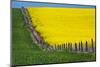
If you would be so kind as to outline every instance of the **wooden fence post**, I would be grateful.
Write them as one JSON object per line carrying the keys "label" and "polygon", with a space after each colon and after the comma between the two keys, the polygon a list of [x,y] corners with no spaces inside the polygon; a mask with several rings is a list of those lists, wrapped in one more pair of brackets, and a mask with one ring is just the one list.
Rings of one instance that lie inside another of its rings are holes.
{"label": "wooden fence post", "polygon": [[64,44],[64,49],[66,49],[65,42]]}
{"label": "wooden fence post", "polygon": [[93,39],[91,39],[92,51],[93,52],[94,52],[94,48]]}
{"label": "wooden fence post", "polygon": [[59,45],[58,43],[57,47],[58,51],[60,49]]}
{"label": "wooden fence post", "polygon": [[77,43],[75,43],[75,51],[77,51]]}
{"label": "wooden fence post", "polygon": [[72,43],[70,43],[70,51],[72,51]]}
{"label": "wooden fence post", "polygon": [[62,43],[61,45],[61,49],[62,51],[64,47]]}
{"label": "wooden fence post", "polygon": [[85,51],[88,52],[88,42],[86,40],[85,47]]}
{"label": "wooden fence post", "polygon": [[60,43],[59,48],[61,51],[61,45]]}
{"label": "wooden fence post", "polygon": [[57,45],[55,43],[55,50],[57,50]]}
{"label": "wooden fence post", "polygon": [[81,45],[79,41],[79,51],[81,51]]}
{"label": "wooden fence post", "polygon": [[68,46],[66,42],[65,46],[66,48],[66,52],[68,50]]}
{"label": "wooden fence post", "polygon": [[68,51],[70,51],[70,43],[68,43]]}
{"label": "wooden fence post", "polygon": [[81,49],[81,52],[83,52],[83,45],[82,40],[80,45]]}

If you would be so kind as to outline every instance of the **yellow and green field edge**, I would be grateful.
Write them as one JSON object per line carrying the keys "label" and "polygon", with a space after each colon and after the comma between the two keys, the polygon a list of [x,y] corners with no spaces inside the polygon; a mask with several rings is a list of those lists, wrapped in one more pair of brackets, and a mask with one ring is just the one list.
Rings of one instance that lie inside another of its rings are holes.
{"label": "yellow and green field edge", "polygon": [[33,41],[34,42],[38,45],[36,46],[40,46],[38,47],[43,50],[44,49],[46,49],[47,45],[44,45],[43,41],[42,40],[41,35],[40,37],[38,31],[36,31],[34,26],[32,25],[32,21],[28,11],[27,8],[22,7],[21,10],[24,17],[24,23],[25,21],[24,25],[28,27],[28,29],[30,32],[31,37]]}
{"label": "yellow and green field edge", "polygon": [[33,42],[31,37],[30,34],[29,29],[28,31],[27,26],[24,25],[24,17],[20,9],[18,8],[13,8],[12,11],[12,43],[11,47],[12,45],[11,51],[12,49],[11,54],[11,65],[14,66],[20,66],[35,65],[46,64],[50,64],[65,63],[70,63],[74,62],[72,63],[79,62],[85,62],[96,61],[96,54],[94,53],[69,53],[65,51],[55,51],[51,52],[45,51],[45,52],[43,51]]}
{"label": "yellow and green field edge", "polygon": [[[31,15],[29,10],[28,10],[28,8],[26,9],[26,12],[29,12],[27,13],[29,18],[32,18],[28,20],[31,21],[30,23],[32,26],[31,26],[31,29],[33,27],[33,29],[35,31],[36,35],[35,35],[35,38],[40,47],[44,48],[44,49],[46,49],[46,50],[64,50],[67,49],[68,51],[74,51],[75,52],[77,51],[77,52],[95,52],[95,49],[96,49],[95,42],[93,41],[93,39],[91,39],[90,43],[88,43],[87,41],[85,43],[82,43],[82,41],[79,42],[79,43],[75,43],[73,48],[73,44],[71,42],[68,42],[68,43],[62,43],[62,44],[57,45],[55,44],[55,45],[50,45],[50,44],[48,44],[47,42],[44,41],[43,37],[40,36],[39,34],[41,34],[41,33],[39,33],[40,32],[35,30],[35,27],[33,23],[35,23],[35,21],[33,21],[34,20],[36,19],[33,17],[29,16]],[[32,33],[34,37],[34,33]],[[91,43],[91,46],[89,44]],[[32,19],[34,19],[32,20]],[[34,38],[33,38],[34,39]]]}

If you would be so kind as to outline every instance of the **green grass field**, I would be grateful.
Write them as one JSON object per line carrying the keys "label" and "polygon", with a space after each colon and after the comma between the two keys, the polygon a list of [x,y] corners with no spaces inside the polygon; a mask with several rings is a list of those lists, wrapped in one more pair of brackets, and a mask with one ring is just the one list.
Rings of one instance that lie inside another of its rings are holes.
{"label": "green grass field", "polygon": [[51,52],[43,51],[33,42],[31,38],[30,33],[27,28],[28,27],[24,26],[24,19],[20,9],[16,8],[13,8],[12,11],[12,58],[11,56],[12,60],[12,64],[15,65],[20,65],[35,64],[43,64],[58,63],[73,62],[88,61],[95,61],[96,59],[96,57],[94,53],[68,53],[67,51],[63,51],[57,52],[58,51]]}

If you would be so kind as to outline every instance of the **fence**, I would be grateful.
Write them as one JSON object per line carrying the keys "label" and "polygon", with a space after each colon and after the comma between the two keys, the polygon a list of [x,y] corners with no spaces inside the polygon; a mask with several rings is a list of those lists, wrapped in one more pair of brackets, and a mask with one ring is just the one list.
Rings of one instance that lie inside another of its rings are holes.
{"label": "fence", "polygon": [[78,52],[78,53],[82,52],[80,53],[85,52],[95,52],[96,51],[96,47],[95,40],[94,42],[92,38],[91,41],[91,42],[90,44],[87,40],[84,44],[81,40],[81,42],[72,44],[71,42],[66,43],[62,44],[58,44],[51,46],[52,45],[48,45],[48,48],[54,50],[58,50],[63,51],[61,50],[66,50],[70,52]]}
{"label": "fence", "polygon": [[42,37],[40,37],[38,32],[35,30],[33,24],[32,26],[32,21],[28,11],[26,8],[22,7],[21,9],[22,13],[24,16],[24,21],[25,19],[24,25],[28,27],[28,28],[31,33],[32,40],[41,48],[44,49],[46,48],[46,45],[44,45]]}
{"label": "fence", "polygon": [[52,50],[60,51],[65,50],[71,52],[80,52],[78,53],[83,52],[95,52],[96,50],[96,45],[95,41],[92,40],[94,39],[91,39],[91,43],[90,44],[87,40],[84,44],[81,40],[79,43],[74,43],[74,44],[70,42],[69,42],[62,44],[57,44],[53,45],[53,46],[45,42],[44,41],[42,37],[38,35],[40,34],[34,29],[34,25],[32,25],[32,21],[28,11],[26,8],[22,7],[21,9],[22,13],[24,16],[25,23],[23,24],[27,26],[31,33],[32,38],[35,43],[41,48],[49,51],[54,51]]}

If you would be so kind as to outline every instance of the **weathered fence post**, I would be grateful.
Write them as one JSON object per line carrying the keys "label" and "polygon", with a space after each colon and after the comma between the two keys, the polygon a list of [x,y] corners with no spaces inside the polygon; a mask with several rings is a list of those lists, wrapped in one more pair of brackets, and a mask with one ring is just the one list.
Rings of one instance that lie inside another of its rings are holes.
{"label": "weathered fence post", "polygon": [[91,39],[92,51],[93,52],[94,52],[94,48],[93,39]]}
{"label": "weathered fence post", "polygon": [[57,48],[59,51],[60,47],[59,44],[57,44]]}
{"label": "weathered fence post", "polygon": [[61,51],[61,45],[60,43],[59,48]]}
{"label": "weathered fence post", "polygon": [[70,51],[70,43],[68,43],[68,51]]}
{"label": "weathered fence post", "polygon": [[81,50],[80,48],[81,52],[83,52],[83,45],[82,40],[80,46]]}
{"label": "weathered fence post", "polygon": [[66,42],[65,47],[66,51],[68,51],[68,44]]}
{"label": "weathered fence post", "polygon": [[72,43],[70,43],[70,51],[72,51]]}
{"label": "weathered fence post", "polygon": [[66,49],[65,42],[64,44],[64,51]]}
{"label": "weathered fence post", "polygon": [[81,45],[79,41],[79,51],[81,51]]}
{"label": "weathered fence post", "polygon": [[75,43],[75,51],[77,51],[77,43]]}
{"label": "weathered fence post", "polygon": [[57,45],[55,43],[55,50],[57,50]]}
{"label": "weathered fence post", "polygon": [[88,42],[86,40],[85,47],[85,51],[88,52]]}

